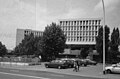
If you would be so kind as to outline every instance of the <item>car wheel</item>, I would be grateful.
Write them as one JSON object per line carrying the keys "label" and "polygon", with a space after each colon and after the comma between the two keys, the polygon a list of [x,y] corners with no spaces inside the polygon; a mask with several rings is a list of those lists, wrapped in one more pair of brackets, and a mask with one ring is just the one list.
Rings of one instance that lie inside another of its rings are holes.
{"label": "car wheel", "polygon": [[58,69],[61,69],[61,66],[58,66]]}
{"label": "car wheel", "polygon": [[108,75],[110,72],[111,74],[111,70],[107,70]]}
{"label": "car wheel", "polygon": [[72,68],[71,64],[70,66],[69,64],[69,68]]}
{"label": "car wheel", "polygon": [[50,66],[46,65],[45,67],[48,68]]}
{"label": "car wheel", "polygon": [[88,65],[84,64],[85,67]]}

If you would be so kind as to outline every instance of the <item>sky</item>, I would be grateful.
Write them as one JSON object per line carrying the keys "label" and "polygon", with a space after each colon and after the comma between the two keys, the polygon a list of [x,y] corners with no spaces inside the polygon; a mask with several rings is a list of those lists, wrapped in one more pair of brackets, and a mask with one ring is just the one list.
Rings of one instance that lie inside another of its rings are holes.
{"label": "sky", "polygon": [[[60,20],[58,19],[63,19],[88,18],[101,18],[103,17],[102,0],[0,0],[0,40],[7,48],[8,49],[14,49],[16,44],[16,30],[17,28],[24,29],[28,29],[44,31],[44,29],[45,27],[53,22],[57,22]],[[105,13],[106,17],[105,18],[106,26],[107,24],[110,28],[111,33],[114,27],[117,28],[117,26],[120,30],[120,0],[104,0],[105,6]]]}

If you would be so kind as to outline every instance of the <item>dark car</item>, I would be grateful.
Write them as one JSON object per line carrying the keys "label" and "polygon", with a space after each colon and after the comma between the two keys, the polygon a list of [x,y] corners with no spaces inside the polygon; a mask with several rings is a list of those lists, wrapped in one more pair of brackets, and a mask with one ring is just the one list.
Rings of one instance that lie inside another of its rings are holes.
{"label": "dark car", "polygon": [[86,61],[83,59],[77,59],[75,60],[79,62],[78,63],[82,66],[87,66],[88,65]]}
{"label": "dark car", "polygon": [[67,63],[68,67],[69,68],[73,68],[74,66],[74,60],[70,59],[60,59],[66,62],[64,63]]}
{"label": "dark car", "polygon": [[97,63],[98,62],[88,59],[84,59],[87,63],[89,65],[96,65]]}
{"label": "dark car", "polygon": [[62,68],[68,68],[68,63],[67,65],[66,61],[62,60],[53,60],[53,61],[46,63],[45,62],[45,67],[48,68],[50,67],[55,68],[61,69]]}
{"label": "dark car", "polygon": [[62,60],[66,61],[66,62],[68,65],[68,67],[74,67],[74,61],[78,61],[78,63],[82,66],[87,66],[87,62],[85,60],[77,58],[64,58],[60,60]]}

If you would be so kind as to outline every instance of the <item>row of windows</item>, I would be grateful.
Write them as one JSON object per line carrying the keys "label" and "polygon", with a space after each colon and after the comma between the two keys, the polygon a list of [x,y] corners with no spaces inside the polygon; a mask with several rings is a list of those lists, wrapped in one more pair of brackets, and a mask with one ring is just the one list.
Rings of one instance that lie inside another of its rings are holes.
{"label": "row of windows", "polygon": [[24,31],[24,34],[27,35],[28,35],[32,33],[36,36],[42,36],[43,34],[43,32],[36,32],[28,31]]}
{"label": "row of windows", "polygon": [[97,29],[101,26],[68,26],[70,27],[66,26],[64,26],[60,28],[64,31],[67,30],[99,30]]}
{"label": "row of windows", "polygon": [[60,21],[60,25],[100,25],[100,20],[84,20],[82,21]]}
{"label": "row of windows", "polygon": [[75,35],[73,36],[78,35],[96,35],[97,37],[98,33],[97,31],[82,31],[78,32],[74,31],[75,32],[70,31],[72,32],[64,32],[65,35],[70,36],[71,34],[71,36]]}
{"label": "row of windows", "polygon": [[70,41],[78,41],[76,42],[80,41],[78,42],[82,41],[85,41],[90,42],[90,41],[94,42],[96,39],[96,37],[67,37],[67,41],[69,42]]}

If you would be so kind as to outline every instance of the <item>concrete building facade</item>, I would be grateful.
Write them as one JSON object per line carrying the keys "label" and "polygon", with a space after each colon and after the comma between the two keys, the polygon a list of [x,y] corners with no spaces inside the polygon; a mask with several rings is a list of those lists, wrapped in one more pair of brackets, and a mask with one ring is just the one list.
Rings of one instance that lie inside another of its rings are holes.
{"label": "concrete building facade", "polygon": [[65,36],[66,34],[67,39],[66,42],[67,48],[64,50],[68,50],[66,51],[68,52],[64,51],[65,55],[66,53],[67,55],[69,50],[69,54],[74,54],[75,52],[77,56],[80,56],[82,50],[89,50],[91,47],[93,51],[90,57],[89,58],[93,59],[93,55],[94,55],[98,52],[93,53],[95,49],[96,40],[96,36],[98,36],[98,31],[101,26],[101,18],[85,18],[83,19],[65,19],[59,20],[59,26],[60,24],[62,31],[63,29]]}
{"label": "concrete building facade", "polygon": [[38,31],[29,29],[17,29],[16,38],[16,46],[20,44],[18,43],[21,43],[23,39],[24,39],[26,35],[28,35],[32,33],[35,35],[33,36],[42,36],[43,34],[43,32],[42,31]]}
{"label": "concrete building facade", "polygon": [[101,19],[97,18],[93,19],[67,19],[59,20],[59,25],[60,23],[61,28],[64,32],[64,33],[67,37],[66,45],[67,44],[76,44],[80,45],[81,44],[85,45],[88,44],[93,45],[91,44],[96,44],[96,39],[95,41],[97,34],[98,36],[98,29],[100,28],[101,24]]}

